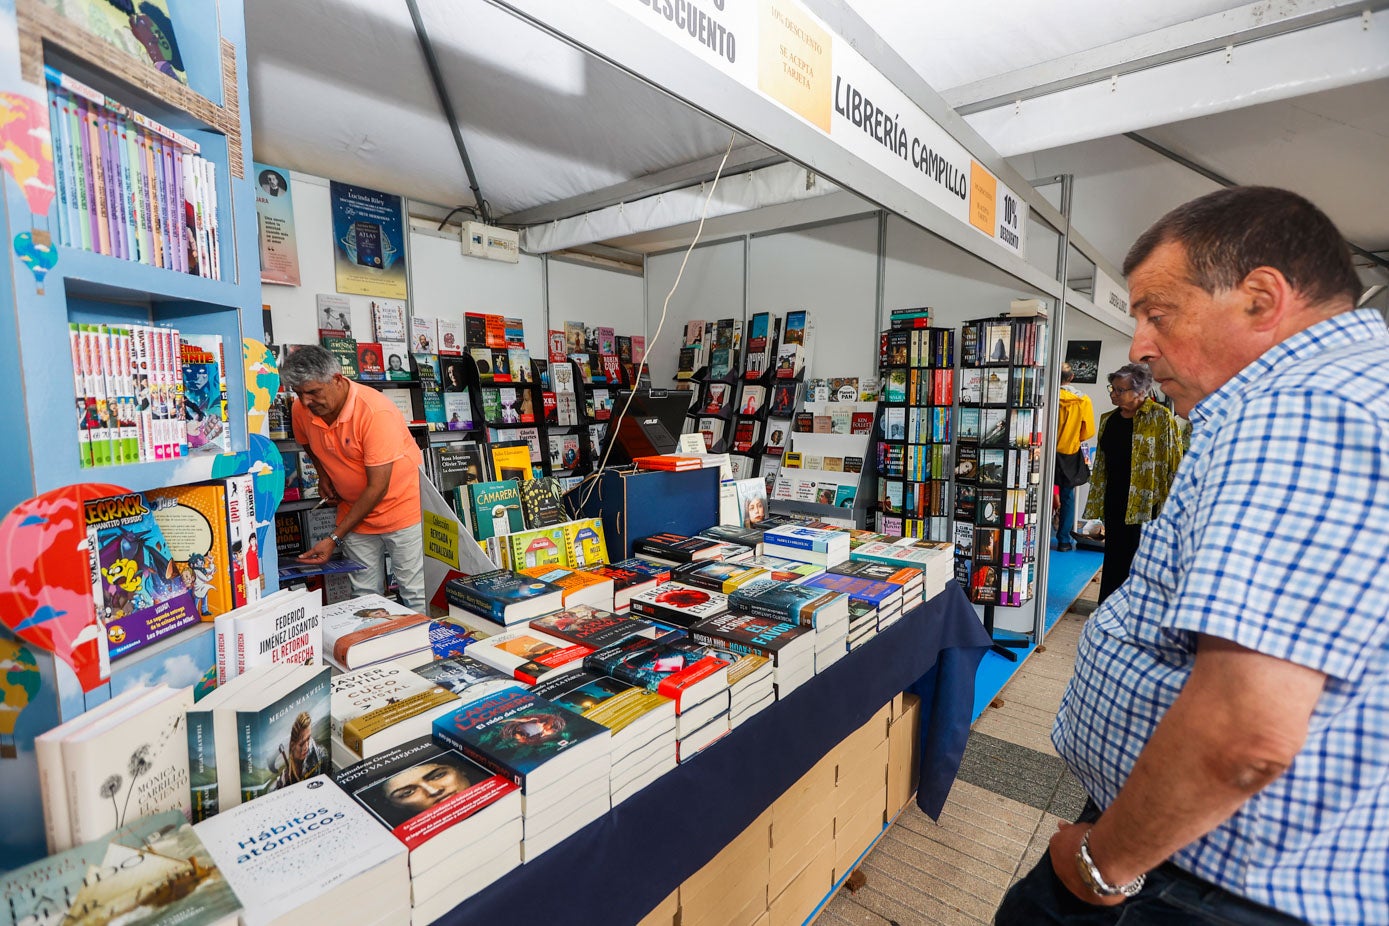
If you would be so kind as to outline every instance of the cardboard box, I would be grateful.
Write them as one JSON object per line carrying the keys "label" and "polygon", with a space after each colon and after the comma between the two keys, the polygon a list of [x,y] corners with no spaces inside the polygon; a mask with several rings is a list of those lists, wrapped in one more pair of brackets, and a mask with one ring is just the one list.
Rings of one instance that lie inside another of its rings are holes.
{"label": "cardboard box", "polygon": [[887,809],[890,816],[895,814],[911,800],[916,791],[919,777],[919,766],[917,753],[920,712],[920,700],[912,697],[901,715],[890,726],[889,735]]}
{"label": "cardboard box", "polygon": [[784,845],[780,851],[773,854],[768,886],[768,898],[775,897],[785,890],[806,865],[827,846],[834,847],[834,824],[832,818],[817,831],[809,836]]}
{"label": "cardboard box", "polygon": [[856,793],[873,786],[880,787],[886,784],[889,759],[889,742],[886,737],[871,749],[855,755],[842,754],[837,765],[836,791],[839,796],[836,800],[837,804],[845,803],[845,795]]}
{"label": "cardboard box", "polygon": [[835,746],[832,752],[838,762],[847,762],[852,763],[854,759],[875,749],[879,743],[886,740],[888,735],[890,705],[885,704],[863,725]]}
{"label": "cardboard box", "polygon": [[752,926],[769,926],[770,922],[770,910],[764,912],[763,914]]}
{"label": "cardboard box", "polygon": [[705,891],[701,896],[687,900],[681,895],[678,922],[678,926],[750,926],[765,917],[768,907],[767,886],[765,880],[760,885],[760,892],[745,895],[722,894],[716,890]]}
{"label": "cardboard box", "polygon": [[665,531],[689,536],[719,522],[720,472],[713,467],[683,472],[643,471],[632,472],[605,470],[583,507],[583,517],[598,517],[602,519],[609,559],[613,561],[632,556],[632,542]]}
{"label": "cardboard box", "polygon": [[[790,859],[800,855],[822,830],[829,828],[827,839],[832,839],[833,818],[836,804],[834,785],[837,767],[832,753],[819,762],[775,801],[771,808],[771,841],[770,866],[773,871],[784,870]],[[777,884],[772,881],[772,894],[777,893]]]}
{"label": "cardboard box", "polygon": [[889,711],[889,722],[898,718],[902,713],[905,707],[904,699],[908,697],[916,697],[906,695],[906,693],[899,693],[888,703]]}
{"label": "cardboard box", "polygon": [[769,926],[800,926],[825,897],[833,884],[834,847],[832,842],[823,846],[811,860],[769,904]]}
{"label": "cardboard box", "polygon": [[772,815],[769,807],[698,871],[689,877],[681,887],[687,896],[695,896],[711,885],[717,887],[723,884],[731,871],[756,870],[761,869],[764,878],[768,869],[768,859],[771,842],[770,826]]}
{"label": "cardboard box", "polygon": [[889,819],[886,799],[887,791],[886,768],[883,777],[874,782],[866,782],[859,789],[843,792],[843,798],[836,804],[835,817],[835,834],[839,832],[847,821],[875,814],[881,824]]}
{"label": "cardboard box", "polygon": [[863,809],[858,813],[836,818],[835,837],[835,858],[834,877],[836,881],[850,870],[859,856],[883,831],[885,820],[880,807],[886,802],[886,787],[884,786],[875,793],[866,798]]}
{"label": "cardboard box", "polygon": [[679,905],[679,889],[670,894],[662,901],[646,916],[636,926],[674,926],[678,923]]}

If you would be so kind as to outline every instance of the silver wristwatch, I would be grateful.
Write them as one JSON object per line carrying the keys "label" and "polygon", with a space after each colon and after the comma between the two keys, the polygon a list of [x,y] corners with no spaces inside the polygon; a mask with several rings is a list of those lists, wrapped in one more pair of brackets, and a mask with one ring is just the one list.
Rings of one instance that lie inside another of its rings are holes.
{"label": "silver wristwatch", "polygon": [[1089,851],[1089,829],[1083,837],[1076,855],[1076,863],[1080,878],[1089,890],[1097,896],[1108,897],[1122,895],[1128,899],[1140,893],[1146,879],[1146,874],[1141,874],[1127,884],[1111,885],[1100,872]]}

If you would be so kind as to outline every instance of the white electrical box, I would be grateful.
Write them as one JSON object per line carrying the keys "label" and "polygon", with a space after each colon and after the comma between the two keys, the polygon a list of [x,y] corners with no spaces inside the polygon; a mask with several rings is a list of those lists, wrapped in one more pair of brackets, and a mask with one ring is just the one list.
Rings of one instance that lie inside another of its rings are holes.
{"label": "white electrical box", "polygon": [[461,224],[461,246],[463,255],[513,263],[519,262],[519,240],[517,232],[471,221]]}

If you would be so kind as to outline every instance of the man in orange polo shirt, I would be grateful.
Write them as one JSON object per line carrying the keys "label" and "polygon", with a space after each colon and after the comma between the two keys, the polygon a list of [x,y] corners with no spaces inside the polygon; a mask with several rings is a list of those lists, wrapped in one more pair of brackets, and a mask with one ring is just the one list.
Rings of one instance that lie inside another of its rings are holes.
{"label": "man in orange polo shirt", "polygon": [[399,410],[375,389],[357,384],[341,374],[338,360],[324,348],[315,345],[301,348],[289,356],[280,372],[283,382],[298,395],[291,412],[294,438],[309,454],[318,469],[320,496],[338,506],[335,531],[298,558],[302,563],[321,564],[329,559],[336,548],[366,568],[350,574],[354,595],[385,592],[385,554],[389,552],[396,583],[404,604],[425,614],[421,504],[418,478],[422,457]]}

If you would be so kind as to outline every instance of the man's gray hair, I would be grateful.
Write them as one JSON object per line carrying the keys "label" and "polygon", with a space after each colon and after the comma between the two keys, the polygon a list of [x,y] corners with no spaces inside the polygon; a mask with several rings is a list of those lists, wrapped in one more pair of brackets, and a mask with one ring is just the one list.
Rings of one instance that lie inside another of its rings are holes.
{"label": "man's gray hair", "polygon": [[298,349],[288,356],[280,371],[281,380],[290,389],[296,391],[304,384],[327,382],[341,372],[341,366],[337,358],[326,349],[318,345],[308,345]]}
{"label": "man's gray hair", "polygon": [[1127,379],[1132,389],[1138,393],[1146,396],[1150,395],[1153,382],[1153,377],[1149,366],[1144,363],[1129,363],[1109,374],[1107,378],[1109,383],[1113,384],[1116,379]]}

